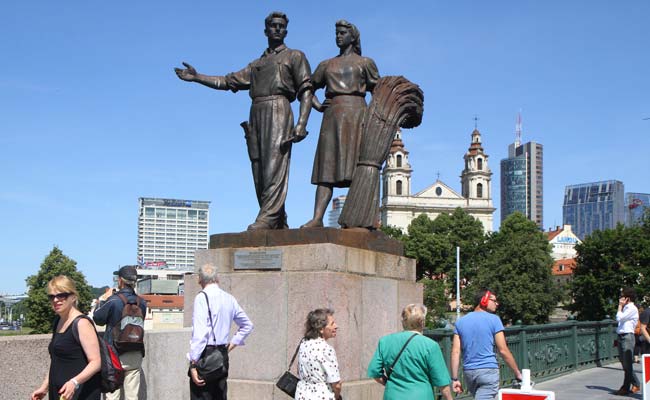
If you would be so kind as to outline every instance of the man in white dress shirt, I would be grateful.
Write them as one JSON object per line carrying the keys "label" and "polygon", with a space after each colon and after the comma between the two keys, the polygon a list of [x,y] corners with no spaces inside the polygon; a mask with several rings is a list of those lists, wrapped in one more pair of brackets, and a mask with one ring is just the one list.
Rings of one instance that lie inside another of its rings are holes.
{"label": "man in white dress shirt", "polygon": [[623,289],[621,298],[619,300],[618,308],[616,318],[618,325],[617,329],[619,357],[625,374],[623,385],[613,394],[620,395],[627,395],[637,393],[640,389],[640,383],[633,370],[633,355],[635,344],[635,340],[634,331],[639,319],[639,315],[638,310],[634,303],[636,296],[635,289],[627,287]]}
{"label": "man in white dress shirt", "polygon": [[[227,400],[227,375],[223,378],[207,382],[199,375],[195,366],[203,354],[219,351],[223,354],[225,368],[228,369],[229,361],[228,353],[236,347],[244,344],[244,340],[253,331],[253,324],[233,296],[221,289],[218,284],[217,270],[215,266],[207,264],[199,268],[199,282],[203,290],[196,296],[194,303],[192,325],[192,335],[188,357],[190,362],[190,400]],[[239,328],[232,338],[229,338],[232,321],[236,324]],[[206,294],[209,301],[209,306],[206,298]]]}

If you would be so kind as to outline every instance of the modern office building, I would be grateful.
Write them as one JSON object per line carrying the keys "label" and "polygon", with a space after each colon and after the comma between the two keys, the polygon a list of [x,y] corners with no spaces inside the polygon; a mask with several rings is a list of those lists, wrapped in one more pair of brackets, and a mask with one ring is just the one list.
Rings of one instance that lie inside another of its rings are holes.
{"label": "modern office building", "polygon": [[194,253],[196,249],[208,249],[209,207],[210,202],[203,201],[153,198],[139,198],[138,236],[138,263],[143,266],[164,264],[170,269],[187,271],[194,269]]}
{"label": "modern office building", "polygon": [[650,194],[646,193],[625,193],[625,226],[632,226],[638,224],[641,220],[646,209],[650,207]]}
{"label": "modern office building", "polygon": [[501,222],[513,212],[518,211],[537,224],[539,228],[543,230],[543,145],[532,141],[521,145],[521,117],[518,115],[515,142],[508,147],[508,158],[501,160]]}
{"label": "modern office building", "polygon": [[411,179],[413,170],[408,159],[409,153],[404,146],[400,132],[397,133],[390,150],[382,175],[382,180],[383,191],[381,203],[381,224],[385,226],[394,226],[406,231],[411,221],[420,215],[425,214],[431,219],[435,219],[441,214],[452,214],[455,209],[460,207],[483,224],[484,232],[491,232],[493,228],[493,214],[495,210],[492,201],[491,172],[488,162],[488,156],[484,151],[481,141],[481,133],[475,128],[471,134],[470,146],[463,156],[464,162],[464,168],[461,173],[461,194],[437,178],[435,183],[415,194],[411,195]]}
{"label": "modern office building", "polygon": [[332,200],[332,207],[328,214],[328,227],[340,228],[338,221],[340,216],[346,199],[346,195],[342,195],[337,197]]}
{"label": "modern office building", "polygon": [[563,224],[570,224],[575,234],[582,240],[596,230],[613,229],[619,223],[624,223],[624,184],[616,180],[610,180],[566,186],[563,205]]}

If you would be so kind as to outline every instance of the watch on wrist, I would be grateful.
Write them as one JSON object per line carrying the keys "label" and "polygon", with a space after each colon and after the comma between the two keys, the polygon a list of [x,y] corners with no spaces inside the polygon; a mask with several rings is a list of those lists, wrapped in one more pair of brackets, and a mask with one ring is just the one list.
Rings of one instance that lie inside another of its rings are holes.
{"label": "watch on wrist", "polygon": [[75,386],[75,391],[79,390],[80,386],[79,382],[74,378],[70,379],[70,383],[71,381]]}
{"label": "watch on wrist", "polygon": [[459,379],[457,378],[451,378],[451,380],[455,382],[459,381]]}

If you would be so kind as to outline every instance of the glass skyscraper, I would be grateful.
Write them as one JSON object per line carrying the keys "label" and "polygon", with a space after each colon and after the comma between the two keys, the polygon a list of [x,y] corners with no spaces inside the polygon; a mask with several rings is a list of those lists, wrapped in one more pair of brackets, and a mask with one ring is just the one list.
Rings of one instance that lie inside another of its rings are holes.
{"label": "glass skyscraper", "polygon": [[210,202],[203,201],[151,198],[139,198],[138,238],[138,264],[145,266],[149,265],[159,267],[166,264],[167,268],[181,270],[194,270],[194,251],[198,249],[208,249],[208,233],[209,209]]}
{"label": "glass skyscraper", "polygon": [[625,226],[632,226],[640,222],[646,209],[650,207],[650,194],[644,193],[625,193]]}
{"label": "glass skyscraper", "polygon": [[522,145],[515,143],[510,145],[508,151],[508,158],[501,160],[501,222],[513,212],[518,211],[537,224],[539,228],[543,230],[543,146],[535,142],[529,142]]}
{"label": "glass skyscraper", "polygon": [[618,223],[624,223],[624,186],[622,182],[614,180],[596,182],[566,186],[563,207],[563,224],[571,225],[574,233],[582,240],[596,230],[614,229]]}

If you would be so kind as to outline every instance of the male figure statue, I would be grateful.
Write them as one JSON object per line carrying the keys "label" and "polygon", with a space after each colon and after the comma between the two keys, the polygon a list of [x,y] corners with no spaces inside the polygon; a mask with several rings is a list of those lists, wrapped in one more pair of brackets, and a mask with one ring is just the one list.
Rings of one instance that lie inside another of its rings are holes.
{"label": "male figure statue", "polygon": [[[242,124],[246,132],[247,144],[260,211],[254,223],[248,226],[248,230],[267,229],[283,229],[288,227],[285,209],[285,202],[288,189],[288,180],[291,145],[300,141],[307,135],[306,126],[311,107],[312,91],[310,80],[311,70],[305,55],[300,51],[287,48],[284,43],[287,32],[288,19],[284,13],[272,12],[265,20],[265,34],[268,39],[268,47],[260,57],[249,64],[242,70],[222,76],[209,76],[198,73],[191,65],[184,63],[185,69],[175,68],[176,74],[180,79],[191,82],[197,82],[213,89],[237,91],[247,89],[252,100],[248,125]],[[290,104],[297,97],[300,101],[300,110],[297,124],[293,128],[293,115]]]}
{"label": "male figure statue", "polygon": [[495,345],[504,361],[513,372],[518,380],[522,379],[521,373],[514,358],[507,345],[502,322],[495,313],[498,305],[496,295],[488,290],[482,289],[475,295],[475,310],[461,318],[455,324],[451,355],[452,389],[457,393],[462,393],[462,386],[458,378],[458,372],[462,347],[464,379],[470,393],[477,400],[491,400],[496,398],[499,388],[499,368],[494,349]]}

